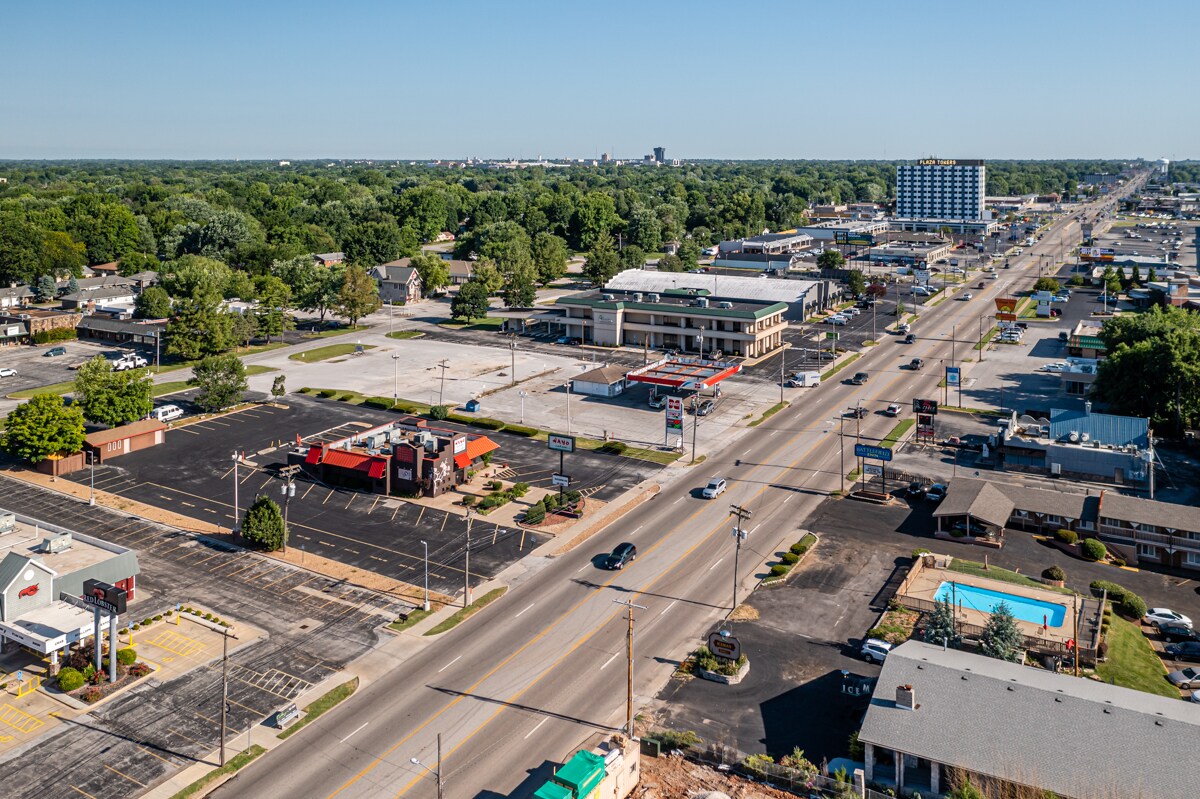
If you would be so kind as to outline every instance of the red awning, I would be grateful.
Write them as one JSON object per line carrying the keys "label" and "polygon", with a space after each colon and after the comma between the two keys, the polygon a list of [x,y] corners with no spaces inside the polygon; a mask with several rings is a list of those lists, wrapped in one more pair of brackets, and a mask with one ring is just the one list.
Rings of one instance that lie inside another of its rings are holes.
{"label": "red awning", "polygon": [[474,460],[489,452],[499,449],[499,445],[490,440],[485,436],[480,436],[468,441],[466,450],[466,454],[470,460]]}
{"label": "red awning", "polygon": [[373,479],[382,479],[386,470],[385,462],[377,460],[372,460],[369,467],[368,476]]}
{"label": "red awning", "polygon": [[320,456],[323,448],[319,445],[311,445],[304,462],[309,465],[316,465],[320,460]]}
{"label": "red awning", "polygon": [[326,454],[323,462],[323,466],[328,466],[362,472],[372,479],[378,479],[382,477],[386,468],[385,460],[367,455],[335,449],[329,449]]}
{"label": "red awning", "polygon": [[466,452],[455,455],[454,460],[457,467],[461,469],[467,468],[472,463],[472,459]]}

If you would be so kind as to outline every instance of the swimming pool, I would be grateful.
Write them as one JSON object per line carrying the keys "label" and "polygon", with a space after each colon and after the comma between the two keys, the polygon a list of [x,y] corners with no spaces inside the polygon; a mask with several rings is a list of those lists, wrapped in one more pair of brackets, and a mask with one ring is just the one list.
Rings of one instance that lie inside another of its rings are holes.
{"label": "swimming pool", "polygon": [[990,614],[1001,601],[1007,604],[1016,619],[1039,625],[1045,621],[1049,627],[1062,627],[1066,614],[1066,605],[1058,604],[945,580],[940,585],[935,596],[940,601],[953,601],[964,609],[973,609]]}

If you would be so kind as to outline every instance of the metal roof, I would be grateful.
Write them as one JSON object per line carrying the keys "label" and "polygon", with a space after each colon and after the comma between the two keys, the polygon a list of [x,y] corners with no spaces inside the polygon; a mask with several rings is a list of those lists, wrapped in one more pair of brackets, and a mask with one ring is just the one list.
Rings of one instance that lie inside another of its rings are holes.
{"label": "metal roof", "polygon": [[[1195,776],[1191,769],[1161,766],[1190,763],[1200,744],[1200,718],[1188,703],[1107,684],[910,640],[889,652],[859,736],[860,740],[967,770],[1072,797],[1120,796],[1141,799],[1174,799],[1195,794]],[[917,707],[911,710],[895,703],[896,686],[911,686]]]}
{"label": "metal roof", "polygon": [[1089,408],[1081,409],[1052,409],[1050,416],[1050,438],[1057,440],[1070,437],[1070,433],[1087,434],[1091,442],[1121,446],[1135,445],[1142,449],[1148,446],[1148,426],[1149,422],[1148,418],[1120,416],[1093,412]]}
{"label": "metal roof", "polygon": [[[816,285],[814,281],[717,275],[701,273],[669,273],[645,270],[629,269],[618,273],[605,286],[606,290],[665,294],[674,291],[691,289],[707,291],[709,296],[760,302],[784,302],[790,304],[800,302]],[[763,266],[760,258],[758,265]]]}
{"label": "metal roof", "polygon": [[711,387],[740,371],[741,367],[740,363],[711,361],[698,358],[666,358],[626,373],[626,379],[630,381],[681,388],[687,390],[698,390]]}

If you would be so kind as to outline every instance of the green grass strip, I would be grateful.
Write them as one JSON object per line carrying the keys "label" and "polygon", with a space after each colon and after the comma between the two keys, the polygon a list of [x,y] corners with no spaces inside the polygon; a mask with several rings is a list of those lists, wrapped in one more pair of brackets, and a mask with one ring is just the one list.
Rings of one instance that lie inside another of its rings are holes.
{"label": "green grass strip", "polygon": [[986,567],[982,563],[955,558],[950,565],[948,570],[973,576],[1001,581],[1013,584],[1055,592],[1067,595],[1075,594],[1071,589],[1052,586],[1020,573],[990,565]]}
{"label": "green grass strip", "polygon": [[388,338],[404,340],[419,338],[425,335],[424,332],[415,330],[402,330],[400,331],[395,331],[387,334]]}
{"label": "green grass strip", "polygon": [[448,631],[506,593],[508,587],[501,587],[492,590],[472,603],[466,608],[461,609],[423,634],[429,637]]}
{"label": "green grass strip", "polygon": [[318,362],[341,356],[350,355],[356,352],[358,345],[364,350],[374,349],[374,345],[359,345],[349,343],[339,343],[295,353],[288,355],[289,359],[304,362]]}
{"label": "green grass strip", "polygon": [[245,366],[245,372],[247,376],[252,376],[267,373],[279,371],[277,368],[258,364]]}
{"label": "green grass strip", "polygon": [[191,387],[187,381],[169,381],[152,385],[152,397],[159,397],[188,390]]}
{"label": "green grass strip", "polygon": [[358,325],[353,327],[344,327],[334,328],[313,332],[307,332],[303,335],[306,339],[323,338],[338,336],[353,332],[369,329],[370,326],[364,325]]}
{"label": "green grass strip", "polygon": [[267,750],[260,745],[254,744],[250,748],[235,755],[229,759],[225,766],[215,769],[173,795],[170,799],[186,799],[198,793],[210,783],[225,775],[233,773],[241,769],[266,752]]}
{"label": "green grass strip", "polygon": [[42,394],[63,394],[70,393],[74,388],[74,381],[67,381],[34,388],[26,389],[8,394],[7,397],[11,399],[28,399],[34,396]]}
{"label": "green grass strip", "polygon": [[998,332],[998,327],[992,326],[984,335],[981,342],[977,342],[972,348],[976,350],[982,350],[994,337]]}
{"label": "green grass strip", "polygon": [[748,427],[756,427],[784,408],[788,407],[789,403],[786,401],[777,403],[765,411],[759,419],[749,423]]}
{"label": "green grass strip", "polygon": [[908,418],[900,421],[881,442],[881,446],[891,449],[915,424],[915,419]]}
{"label": "green grass strip", "polygon": [[825,380],[834,376],[839,372],[854,362],[861,357],[861,353],[852,353],[846,360],[830,369],[822,375],[822,380]]}
{"label": "green grass strip", "polygon": [[1178,700],[1180,695],[1179,691],[1165,679],[1166,671],[1162,661],[1152,648],[1139,626],[1114,615],[1111,620],[1107,637],[1108,646],[1107,661],[1098,664],[1096,672],[1105,682]]}
{"label": "green grass strip", "polygon": [[352,695],[357,689],[359,682],[358,676],[335,687],[304,708],[304,716],[276,736],[281,739],[286,739],[309,723],[315,720]]}
{"label": "green grass strip", "polygon": [[388,624],[388,628],[399,633],[415,625],[430,615],[432,611],[428,612],[423,609],[416,609],[407,614],[407,618],[403,621],[395,621]]}

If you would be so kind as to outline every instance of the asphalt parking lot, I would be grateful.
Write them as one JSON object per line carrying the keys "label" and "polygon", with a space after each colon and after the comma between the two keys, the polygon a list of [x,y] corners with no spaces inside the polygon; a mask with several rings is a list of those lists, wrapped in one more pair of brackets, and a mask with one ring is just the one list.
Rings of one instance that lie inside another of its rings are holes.
{"label": "asphalt parking lot", "polygon": [[[244,453],[247,463],[237,468],[237,510],[242,514],[260,493],[278,497],[282,483],[277,474],[298,435],[307,440],[339,429],[341,436],[397,418],[389,412],[290,394],[285,409],[264,405],[170,430],[165,444],[127,455],[95,468],[95,488],[228,528],[234,521],[234,451]],[[383,496],[317,484],[302,477],[287,510],[292,546],[339,562],[415,584],[423,582],[424,552],[421,540],[429,541],[430,588],[453,594],[462,588],[467,525],[462,515]],[[576,488],[600,500],[610,500],[662,467],[617,456],[580,452],[567,457],[567,467]],[[478,515],[471,524],[471,571],[477,580],[488,579],[547,539],[547,535],[492,523]],[[501,446],[495,462],[508,464],[505,479],[547,485],[559,459],[541,442],[489,432]],[[87,485],[90,473],[83,471],[71,476],[74,481]]]}
{"label": "asphalt parking lot", "polygon": [[[108,342],[68,341],[53,345],[35,346],[13,346],[0,349],[0,367],[13,369],[18,373],[13,377],[0,378],[0,391],[7,394],[51,384],[73,380],[76,372],[68,368],[100,355],[110,358],[115,358],[131,350]],[[45,357],[45,353],[56,345],[66,348],[66,356]]]}
{"label": "asphalt parking lot", "polygon": [[[766,752],[778,757],[799,746],[813,762],[846,754],[848,735],[858,727],[865,704],[841,693],[842,669],[856,675],[877,676],[880,669],[864,662],[857,652],[864,633],[876,622],[918,547],[980,561],[1031,575],[1055,564],[1065,570],[1068,587],[1087,595],[1092,579],[1114,580],[1140,594],[1150,606],[1170,607],[1195,619],[1200,618],[1200,587],[1190,578],[1150,571],[1119,570],[1110,565],[1079,560],[1023,531],[1007,531],[1003,549],[994,551],[932,538],[934,503],[915,501],[911,507],[889,507],[829,498],[803,524],[822,537],[820,543],[785,587],[756,590],[745,603],[759,612],[759,620],[734,622],[734,630],[750,660],[750,672],[739,686],[727,686],[700,680],[674,681],[659,695],[655,713],[659,724],[678,730],[693,730],[707,742],[726,743],[748,753]],[[797,719],[820,719],[822,724],[798,724]]]}
{"label": "asphalt parking lot", "polygon": [[[335,676],[345,665],[379,643],[378,627],[406,607],[394,599],[244,551],[232,551],[172,529],[2,477],[3,507],[136,549],[142,571],[131,613],[137,617],[159,613],[180,603],[206,607],[237,624],[249,622],[269,633],[248,646],[230,645],[228,722],[231,740],[322,681]],[[146,680],[137,688],[80,716],[65,719],[55,735],[31,741],[18,756],[0,764],[0,782],[8,799],[77,799],[81,796],[129,796],[139,794],[177,771],[206,757],[218,744],[221,697],[221,662],[217,651],[214,659],[170,681]]]}

